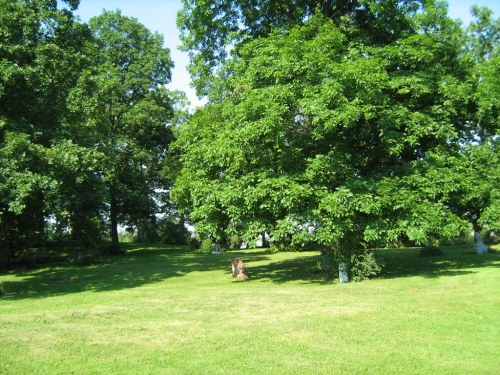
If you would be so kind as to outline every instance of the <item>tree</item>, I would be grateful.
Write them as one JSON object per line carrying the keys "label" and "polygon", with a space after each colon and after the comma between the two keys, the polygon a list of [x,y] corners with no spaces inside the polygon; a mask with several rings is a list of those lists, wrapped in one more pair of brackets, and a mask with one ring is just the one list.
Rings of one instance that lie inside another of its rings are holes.
{"label": "tree", "polygon": [[[45,221],[53,210],[52,199],[57,189],[57,182],[50,177],[51,162],[49,153],[51,146],[59,141],[61,120],[66,112],[65,99],[80,70],[82,60],[80,56],[82,45],[89,35],[85,26],[77,23],[69,10],[57,9],[55,1],[8,1],[0,0],[0,33],[2,41],[0,45],[0,234],[0,263],[13,259],[21,250],[45,243]],[[73,10],[78,5],[78,1],[65,1]]]}
{"label": "tree", "polygon": [[104,205],[106,193],[102,180],[102,166],[104,159],[104,155],[94,148],[79,147],[70,140],[62,140],[52,147],[48,154],[51,161],[50,176],[52,180],[57,182],[57,188],[51,198],[52,202],[52,219],[61,230],[69,235],[69,239],[73,249],[74,260],[75,264],[86,264],[94,261],[104,233],[103,213],[106,211]]}
{"label": "tree", "polygon": [[[466,53],[463,58],[469,65],[470,73],[466,82],[468,90],[467,101],[468,117],[461,141],[464,146],[462,151],[465,162],[454,164],[453,173],[463,178],[464,194],[458,199],[460,204],[454,206],[457,212],[471,222],[475,231],[480,233],[481,229],[488,231],[500,231],[500,212],[497,201],[500,192],[498,187],[500,183],[499,165],[500,103],[500,18],[493,19],[491,10],[474,6],[472,12],[474,19],[467,29],[468,33]],[[470,167],[464,171],[464,165]]]}
{"label": "tree", "polygon": [[[263,231],[271,232],[273,241],[301,244],[312,238],[323,245],[324,256],[333,256],[333,263],[345,263],[352,274],[357,263],[366,259],[363,248],[376,241],[388,242],[403,237],[425,244],[434,237],[453,237],[465,229],[468,223],[448,205],[451,195],[431,183],[437,169],[429,167],[436,155],[457,153],[461,148],[460,139],[467,129],[469,113],[462,107],[469,70],[461,55],[465,37],[460,25],[447,17],[444,4],[429,2],[421,9],[418,2],[376,2],[363,2],[362,9],[373,11],[377,7],[387,15],[395,5],[401,11],[392,18],[371,18],[363,25],[356,10],[331,18],[320,13],[284,28],[277,28],[264,37],[245,41],[235,47],[236,52],[220,69],[220,79],[213,79],[210,103],[195,114],[190,122],[184,126],[173,148],[182,162],[173,195],[179,204],[189,210],[198,230],[203,234],[225,231],[242,231],[249,240]],[[383,24],[388,28],[382,38],[375,30]],[[206,51],[197,46],[200,57]]]}
{"label": "tree", "polygon": [[74,0],[66,1],[70,8],[59,8],[56,1],[6,1],[0,0],[0,69],[0,251],[0,264],[18,257],[25,249],[43,246],[46,240],[48,226],[57,227],[71,239],[75,249],[75,260],[79,263],[91,261],[104,234],[104,223],[109,220],[114,248],[118,247],[117,222],[144,228],[155,221],[155,215],[166,182],[161,175],[167,145],[174,138],[169,123],[182,119],[181,111],[172,108],[180,94],[171,95],[163,86],[170,80],[171,62],[168,49],[163,48],[163,39],[134,20],[123,16],[118,12],[107,12],[91,21],[89,26],[75,21],[72,12],[79,3]]}
{"label": "tree", "polygon": [[105,13],[89,21],[95,43],[88,45],[88,54],[95,57],[88,68],[84,71],[69,98],[72,114],[66,122],[76,143],[85,147],[94,147],[105,156],[102,168],[104,181],[107,186],[111,235],[114,248],[118,251],[118,222],[135,224],[139,227],[154,218],[156,189],[162,181],[159,173],[168,143],[172,140],[172,133],[168,124],[173,115],[171,98],[164,85],[169,82],[172,65],[168,49],[163,47],[163,40],[159,34],[151,32],[136,20],[125,16],[118,11]]}

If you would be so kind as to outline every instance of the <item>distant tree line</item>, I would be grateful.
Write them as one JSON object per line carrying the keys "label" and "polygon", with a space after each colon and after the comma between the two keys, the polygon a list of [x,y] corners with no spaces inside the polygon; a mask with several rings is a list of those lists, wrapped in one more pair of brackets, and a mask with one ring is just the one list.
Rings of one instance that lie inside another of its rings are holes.
{"label": "distant tree line", "polygon": [[133,227],[142,240],[159,239],[157,213],[165,213],[169,183],[162,173],[168,146],[174,138],[173,124],[180,117],[179,107],[183,99],[182,94],[169,92],[164,86],[171,80],[172,63],[169,50],[163,46],[162,36],[147,29],[135,19],[123,16],[120,12],[106,12],[85,24],[74,19],[73,11],[78,5],[78,1],[65,0],[66,6],[47,0],[0,0],[0,265],[21,259],[27,254],[56,242],[68,244],[74,251],[75,262],[89,262],[98,252],[119,253],[118,226]]}

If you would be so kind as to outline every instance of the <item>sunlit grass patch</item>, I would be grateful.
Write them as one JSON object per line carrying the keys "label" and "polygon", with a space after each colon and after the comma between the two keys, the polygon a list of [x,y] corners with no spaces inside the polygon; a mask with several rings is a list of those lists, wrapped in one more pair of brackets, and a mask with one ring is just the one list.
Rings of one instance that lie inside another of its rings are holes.
{"label": "sunlit grass patch", "polygon": [[[234,370],[235,360],[241,374],[467,374],[494,374],[498,367],[500,299],[499,253],[480,256],[468,253],[465,247],[444,248],[442,257],[418,258],[418,249],[379,250],[388,263],[383,275],[376,279],[357,283],[342,284],[314,273],[318,252],[270,253],[261,249],[225,253],[220,255],[194,254],[183,248],[163,246],[128,246],[128,255],[102,259],[101,263],[89,267],[56,266],[24,271],[11,271],[0,275],[6,292],[0,299],[0,374],[102,374],[226,374]],[[231,278],[230,259],[242,256],[252,277],[247,282]]]}

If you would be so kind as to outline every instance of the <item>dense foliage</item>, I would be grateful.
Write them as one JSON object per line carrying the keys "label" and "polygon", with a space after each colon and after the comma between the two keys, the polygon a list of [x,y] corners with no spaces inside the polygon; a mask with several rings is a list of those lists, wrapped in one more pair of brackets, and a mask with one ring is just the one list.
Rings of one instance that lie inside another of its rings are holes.
{"label": "dense foliage", "polygon": [[446,3],[435,0],[235,0],[185,0],[178,19],[184,49],[190,53],[192,80],[200,95],[207,95],[208,103],[191,116],[181,108],[187,102],[183,93],[166,91],[173,64],[161,36],[119,12],[106,12],[84,24],[72,16],[79,1],[67,0],[65,8],[51,0],[0,0],[0,264],[11,262],[55,241],[70,243],[77,262],[90,262],[108,239],[108,252],[119,252],[118,225],[127,227],[140,240],[187,241],[185,220],[194,225],[198,236],[233,248],[260,238],[277,249],[321,248],[325,271],[344,263],[352,277],[359,279],[378,273],[381,264],[367,248],[395,243],[418,243],[436,247],[441,239],[454,238],[473,229],[482,233],[500,231],[500,119],[500,23],[487,8],[473,7],[474,20],[468,28],[448,18]]}
{"label": "dense foliage", "polygon": [[[474,9],[477,21],[466,34],[460,24],[447,16],[446,4],[430,1],[348,1],[302,2],[295,8],[290,1],[256,3],[272,8],[270,12],[251,13],[253,2],[230,2],[213,0],[199,4],[187,0],[178,20],[184,33],[184,45],[192,54],[192,70],[200,92],[209,94],[209,104],[198,111],[182,129],[174,149],[182,167],[177,175],[173,196],[189,213],[200,236],[211,235],[222,241],[228,234],[239,233],[249,242],[265,231],[270,234],[272,242],[299,245],[313,241],[324,248],[324,254],[331,264],[346,263],[353,273],[356,264],[366,258],[364,247],[404,240],[431,244],[435,239],[455,237],[469,228],[470,223],[492,229],[498,225],[498,206],[494,198],[498,193],[498,136],[499,126],[498,45],[499,27],[487,10]],[[293,9],[298,14],[277,11],[282,8]]]}
{"label": "dense foliage", "polygon": [[93,147],[103,154],[105,162],[102,166],[103,179],[106,186],[113,246],[118,247],[118,221],[132,225],[143,231],[154,218],[156,208],[155,191],[164,185],[159,175],[166,152],[166,147],[172,139],[172,130],[166,126],[173,114],[170,96],[164,85],[170,81],[170,70],[172,66],[168,50],[162,46],[163,40],[159,34],[153,34],[134,19],[123,16],[118,12],[104,12],[101,16],[91,19],[89,23],[95,41],[88,48],[87,54],[92,57],[91,65],[83,70],[68,100],[71,112],[67,125],[71,134],[77,137],[77,142],[88,147]]}
{"label": "dense foliage", "polygon": [[200,93],[208,94],[213,86],[212,70],[220,68],[229,56],[230,47],[238,48],[249,41],[266,37],[275,30],[282,30],[305,24],[315,14],[319,13],[341,27],[352,37],[358,39],[362,37],[371,44],[387,44],[401,37],[415,32],[412,17],[424,7],[425,1],[421,0],[400,1],[390,0],[375,1],[369,0],[280,0],[276,1],[260,0],[209,0],[201,2],[194,0],[183,0],[184,6],[177,17],[184,48],[190,53],[192,63],[191,68],[194,84]]}
{"label": "dense foliage", "polygon": [[66,1],[69,8],[57,7],[57,2],[44,0],[24,1],[0,0],[0,264],[16,260],[29,249],[43,247],[52,239],[71,241],[77,263],[92,257],[104,238],[111,236],[116,251],[118,240],[116,227],[118,223],[140,227],[153,220],[160,201],[154,197],[160,185],[164,190],[166,184],[160,175],[168,144],[173,138],[169,125],[174,116],[172,100],[163,85],[169,82],[172,63],[160,35],[152,33],[134,19],[126,17],[117,12],[107,12],[91,20],[88,26],[76,21],[72,13],[79,1]]}

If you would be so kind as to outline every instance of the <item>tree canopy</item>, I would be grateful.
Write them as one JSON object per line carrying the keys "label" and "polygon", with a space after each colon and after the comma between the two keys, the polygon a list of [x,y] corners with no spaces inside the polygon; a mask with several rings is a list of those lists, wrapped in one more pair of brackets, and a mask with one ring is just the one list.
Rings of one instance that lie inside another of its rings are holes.
{"label": "tree canopy", "polygon": [[236,49],[248,42],[260,38],[264,38],[274,31],[302,25],[314,15],[320,14],[329,19],[350,38],[362,38],[372,44],[383,45],[394,41],[403,36],[416,32],[413,17],[417,13],[435,6],[434,2],[418,0],[403,1],[387,0],[380,1],[362,0],[293,0],[268,1],[264,0],[239,0],[235,1],[219,0],[209,0],[201,3],[191,0],[183,0],[184,6],[177,17],[184,49],[190,52],[191,60],[191,71],[195,86],[200,94],[208,94],[213,72],[222,66],[232,48]]}
{"label": "tree canopy", "polygon": [[[66,110],[65,99],[76,80],[83,61],[79,53],[89,36],[88,29],[75,21],[70,11],[57,9],[54,1],[2,1],[0,3],[0,33],[2,40],[0,47],[0,248],[0,262],[13,256],[24,248],[37,245],[44,241],[45,222],[60,192],[58,182],[54,179],[51,148],[60,142],[59,126]],[[69,5],[76,6],[78,2],[70,1]]]}
{"label": "tree canopy", "polygon": [[173,63],[160,35],[153,33],[133,18],[125,17],[119,12],[106,12],[90,21],[89,25],[76,21],[72,12],[78,5],[78,1],[66,1],[69,9],[57,7],[57,1],[0,1],[0,189],[0,264],[22,257],[27,250],[45,245],[51,232],[72,241],[74,249],[82,249],[77,262],[90,255],[109,232],[116,246],[117,240],[117,223],[139,226],[153,219],[158,209],[157,189],[166,189],[166,182],[160,175],[167,148],[173,137],[170,125],[174,117],[172,96],[163,86],[170,81]]}
{"label": "tree canopy", "polygon": [[164,85],[170,82],[172,63],[168,49],[163,47],[163,39],[158,33],[152,33],[134,19],[124,16],[119,12],[105,12],[89,21],[89,25],[95,41],[89,48],[88,55],[93,56],[90,66],[83,70],[79,79],[69,98],[71,113],[67,123],[71,129],[70,133],[78,135],[78,143],[97,148],[106,158],[102,168],[108,192],[112,239],[116,247],[118,243],[117,221],[141,227],[149,220],[153,220],[156,211],[155,190],[163,186],[159,173],[166,153],[166,147],[172,139],[172,131],[167,125],[174,114],[169,93]]}
{"label": "tree canopy", "polygon": [[[429,243],[434,238],[455,237],[467,229],[471,220],[477,223],[482,212],[497,212],[490,194],[494,182],[489,171],[477,184],[477,175],[469,166],[481,161],[477,168],[482,176],[496,159],[482,159],[498,154],[498,104],[493,71],[498,68],[493,51],[498,46],[486,11],[478,11],[479,21],[467,35],[459,23],[448,18],[445,4],[438,2],[400,1],[354,1],[304,2],[294,8],[287,2],[261,2],[277,11],[251,13],[251,9],[260,9],[251,2],[212,1],[199,6],[187,1],[178,21],[184,30],[184,47],[192,52],[193,73],[201,93],[209,93],[209,104],[196,112],[191,121],[184,125],[174,148],[182,165],[172,194],[178,203],[187,209],[201,234],[219,237],[228,232],[242,233],[248,241],[263,232],[270,233],[274,243],[302,244],[312,240],[328,249],[340,261],[353,265],[353,254],[363,256],[362,248],[376,244],[383,244],[403,238],[420,243]],[[487,87],[496,93],[485,98],[479,93]],[[477,137],[481,138],[481,151],[476,145]],[[294,13],[280,11],[292,8]]]}

